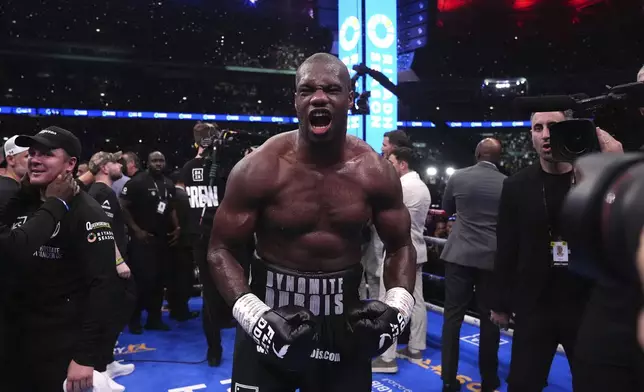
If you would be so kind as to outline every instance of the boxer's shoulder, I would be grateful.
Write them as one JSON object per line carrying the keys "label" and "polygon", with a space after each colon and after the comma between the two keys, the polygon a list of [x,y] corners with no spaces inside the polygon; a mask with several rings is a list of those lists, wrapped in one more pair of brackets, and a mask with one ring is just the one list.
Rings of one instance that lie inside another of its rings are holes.
{"label": "boxer's shoulder", "polygon": [[347,161],[347,165],[354,167],[354,173],[357,181],[359,181],[368,193],[388,193],[400,186],[400,181],[398,176],[390,163],[365,143],[361,142],[349,147],[354,155],[352,158]]}

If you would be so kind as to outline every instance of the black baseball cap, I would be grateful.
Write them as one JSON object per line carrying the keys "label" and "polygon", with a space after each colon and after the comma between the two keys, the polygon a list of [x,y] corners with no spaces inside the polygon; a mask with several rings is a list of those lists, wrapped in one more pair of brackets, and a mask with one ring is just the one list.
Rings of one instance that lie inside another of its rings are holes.
{"label": "black baseball cap", "polygon": [[34,136],[22,135],[17,138],[15,142],[17,146],[24,147],[31,147],[35,145],[40,145],[52,149],[62,148],[69,156],[79,158],[81,154],[81,144],[79,139],[74,134],[69,131],[56,126],[51,126],[41,131]]}

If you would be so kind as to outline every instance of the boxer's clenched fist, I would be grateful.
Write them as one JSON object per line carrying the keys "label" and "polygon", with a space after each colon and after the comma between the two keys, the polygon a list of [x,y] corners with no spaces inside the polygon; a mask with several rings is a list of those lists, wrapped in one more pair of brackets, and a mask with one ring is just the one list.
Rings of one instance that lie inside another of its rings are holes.
{"label": "boxer's clenched fist", "polygon": [[314,320],[314,316],[308,309],[293,305],[272,309],[251,292],[237,299],[233,308],[233,315],[240,325],[253,339],[257,345],[257,351],[265,356],[267,360],[286,370],[296,371],[305,368],[308,364],[313,350],[318,340],[317,326]]}
{"label": "boxer's clenched fist", "polygon": [[413,297],[407,290],[397,287],[387,291],[385,302],[375,301],[365,301],[362,306],[349,311],[349,329],[356,344],[362,355],[373,357],[383,354],[391,346],[408,325],[414,303]]}

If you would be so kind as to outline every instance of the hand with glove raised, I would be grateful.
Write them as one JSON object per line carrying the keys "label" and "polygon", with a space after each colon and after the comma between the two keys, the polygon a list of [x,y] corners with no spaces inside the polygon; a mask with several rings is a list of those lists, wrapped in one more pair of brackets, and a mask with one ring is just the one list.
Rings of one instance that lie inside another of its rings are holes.
{"label": "hand with glove raised", "polygon": [[257,345],[257,351],[264,355],[265,359],[283,369],[292,371],[303,370],[309,363],[310,357],[318,338],[317,326],[314,320],[315,316],[307,309],[301,306],[289,305],[280,308],[272,309],[251,292],[241,296],[235,303],[233,307],[233,315],[247,334],[251,336]]}
{"label": "hand with glove raised", "polygon": [[397,286],[387,291],[384,302],[378,301],[363,301],[362,306],[353,309],[349,312],[348,323],[348,329],[353,334],[353,338],[358,350],[362,355],[372,358],[380,355],[388,349],[402,333],[408,324],[414,303],[414,298],[408,291]]}

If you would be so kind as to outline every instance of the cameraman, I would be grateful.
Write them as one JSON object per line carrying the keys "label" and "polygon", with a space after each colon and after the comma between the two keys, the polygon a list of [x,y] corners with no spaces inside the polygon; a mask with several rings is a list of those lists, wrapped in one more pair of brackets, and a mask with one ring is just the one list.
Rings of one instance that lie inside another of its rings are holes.
{"label": "cameraman", "polygon": [[209,240],[216,209],[224,194],[222,184],[210,185],[210,161],[206,160],[205,156],[220,133],[218,127],[214,124],[198,122],[193,129],[193,133],[197,150],[197,156],[186,163],[182,169],[177,186],[183,186],[190,199],[190,207],[189,228],[192,238],[193,257],[199,269],[199,279],[202,285],[203,306],[202,311],[203,329],[208,345],[207,360],[210,367],[217,367],[221,362],[222,351],[220,330],[229,324],[232,314],[216,288],[209,272],[206,258]]}
{"label": "cameraman", "polygon": [[[599,391],[644,390],[644,383],[641,376],[644,372],[644,355],[637,343],[637,323],[638,313],[642,306],[642,298],[640,288],[636,283],[617,281],[603,275],[596,280],[580,327],[574,361],[578,377],[573,379],[575,391]],[[638,81],[644,81],[644,66],[638,73]],[[644,129],[630,131],[644,132]]]}
{"label": "cameraman", "polygon": [[[569,119],[572,115],[562,112],[538,112],[531,115],[531,133],[533,145],[539,156],[539,161],[504,180],[499,209],[497,229],[497,254],[494,270],[496,285],[492,298],[491,321],[505,328],[509,322],[509,315],[515,312],[515,328],[512,349],[508,392],[539,392],[545,387],[551,364],[559,343],[564,345],[574,380],[578,377],[572,364],[578,329],[588,297],[590,285],[586,280],[568,270],[569,253],[573,258],[575,251],[569,252],[566,239],[562,237],[562,229],[566,223],[561,220],[561,209],[565,197],[574,181],[572,164],[554,161],[550,145],[550,125]],[[622,145],[605,132],[597,128],[597,134],[602,151],[622,151]]]}

